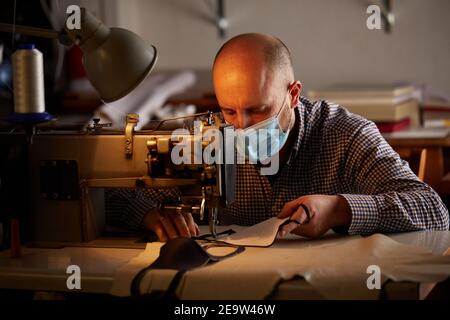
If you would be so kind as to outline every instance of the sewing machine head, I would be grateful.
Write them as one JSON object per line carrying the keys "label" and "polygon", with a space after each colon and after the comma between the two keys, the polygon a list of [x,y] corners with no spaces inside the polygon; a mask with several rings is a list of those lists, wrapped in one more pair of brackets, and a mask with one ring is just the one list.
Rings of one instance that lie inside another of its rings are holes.
{"label": "sewing machine head", "polygon": [[150,130],[134,131],[138,119],[138,115],[128,115],[125,131],[108,130],[107,125],[96,121],[85,130],[78,132],[41,131],[34,137],[34,141],[29,150],[32,211],[31,215],[32,239],[36,242],[70,242],[89,241],[100,237],[105,226],[104,192],[105,188],[130,188],[177,187],[183,195],[178,199],[163,202],[160,207],[164,214],[189,212],[201,219],[209,219],[210,230],[214,235],[219,208],[229,205],[234,200],[234,190],[235,172],[233,163],[217,160],[225,155],[234,157],[234,137],[223,133],[229,128],[218,115],[207,113],[193,119],[193,126],[169,130],[162,125]]}

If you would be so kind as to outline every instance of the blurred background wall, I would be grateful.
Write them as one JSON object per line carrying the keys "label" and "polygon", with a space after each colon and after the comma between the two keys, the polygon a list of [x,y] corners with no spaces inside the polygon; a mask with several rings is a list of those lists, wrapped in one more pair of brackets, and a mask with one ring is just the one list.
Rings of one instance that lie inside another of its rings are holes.
{"label": "blurred background wall", "polygon": [[382,30],[369,30],[366,26],[367,15],[366,10],[370,4],[380,4],[381,0],[224,0],[226,17],[229,27],[225,38],[220,38],[214,21],[216,0],[48,0],[60,12],[58,16],[62,23],[65,16],[65,10],[69,4],[79,4],[87,7],[99,16],[108,26],[118,26],[131,29],[156,46],[160,52],[156,70],[195,69],[198,75],[197,87],[211,88],[210,68],[214,57],[221,44],[234,35],[247,32],[259,32],[271,34],[282,39],[291,50],[297,78],[303,82],[305,89],[324,87],[336,84],[349,83],[371,84],[403,81],[426,85],[429,93],[450,96],[450,0],[392,0],[396,20],[391,34],[387,34]]}
{"label": "blurred background wall", "polygon": [[[206,86],[210,85],[209,71],[215,54],[222,43],[234,35],[247,32],[269,33],[282,39],[291,50],[297,78],[303,82],[306,89],[344,83],[380,83],[400,81],[408,81],[426,85],[431,92],[450,94],[450,0],[393,0],[393,10],[396,20],[391,34],[387,34],[382,30],[368,30],[366,24],[368,5],[380,2],[365,0],[225,0],[226,17],[229,23],[229,28],[225,39],[220,39],[214,21],[213,0],[103,0],[106,5],[105,19],[110,23],[132,29],[156,46],[160,53],[157,69],[193,68],[199,71],[201,85]],[[111,9],[114,2],[116,11]]]}

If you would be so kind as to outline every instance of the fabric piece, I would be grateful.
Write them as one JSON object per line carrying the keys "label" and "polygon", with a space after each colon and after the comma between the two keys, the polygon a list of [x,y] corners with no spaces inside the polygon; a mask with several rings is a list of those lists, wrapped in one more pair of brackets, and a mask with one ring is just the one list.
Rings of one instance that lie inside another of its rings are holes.
{"label": "fabric piece", "polygon": [[[160,249],[165,243],[160,242],[155,242],[151,243],[148,243],[145,250],[137,256],[130,260],[128,263],[116,270],[111,291],[111,295],[122,296],[129,296],[131,283],[135,275],[142,269],[146,267],[157,259],[159,255]],[[141,285],[142,292],[150,293],[150,282],[154,285],[153,290],[161,290],[167,288],[172,278],[175,274],[177,270],[158,270],[158,276],[153,279],[154,271],[156,270],[151,270],[144,278]]]}
{"label": "fabric piece", "polygon": [[[442,281],[450,275],[450,256],[435,255],[426,249],[399,243],[384,235],[377,234],[364,238],[357,236],[337,236],[332,234],[320,240],[309,240],[302,238],[277,239],[273,246],[268,248],[250,247],[243,253],[209,266],[199,268],[186,273],[177,291],[177,295],[182,299],[263,299],[269,297],[281,280],[288,280],[300,275],[326,298],[333,299],[377,299],[381,290],[368,290],[367,285],[368,274],[366,269],[372,265],[379,266],[381,273],[381,284],[390,279],[394,281],[409,281],[429,283]],[[112,295],[127,296],[133,276],[139,271],[157,258],[162,243],[149,243],[145,251],[116,272],[112,291]],[[144,279],[141,289],[146,288],[148,293],[168,285],[175,271],[171,275],[169,270],[152,270]],[[228,253],[230,248],[214,248],[210,253],[218,255]]]}
{"label": "fabric piece", "polygon": [[268,248],[249,248],[241,255],[211,266],[192,271],[181,284],[178,294],[182,299],[263,299],[269,296],[280,281],[302,276],[327,299],[377,299],[381,290],[369,290],[367,286],[368,273],[367,268],[372,265],[379,266],[381,273],[381,284],[389,279],[396,281],[435,282],[443,280],[450,275],[450,257],[437,256],[424,249],[398,243],[383,235],[378,234],[365,238],[355,237],[313,242],[306,240],[276,242],[275,246]]}
{"label": "fabric piece", "polygon": [[179,237],[168,241],[161,247],[159,257],[147,267],[142,269],[134,278],[130,289],[132,296],[140,296],[140,285],[147,272],[154,269],[166,269],[177,270],[178,272],[170,285],[169,291],[169,295],[172,295],[177,287],[179,281],[186,271],[204,266],[228,258],[245,250],[245,247],[241,246],[232,246],[236,250],[227,255],[217,256],[209,254],[207,247],[219,246],[223,246],[223,244],[209,243],[203,245],[191,238]]}
{"label": "fabric piece", "polygon": [[253,226],[242,229],[235,233],[220,240],[220,242],[224,242],[229,244],[245,246],[267,247],[272,245],[276,238],[278,233],[278,230],[281,224],[288,220],[288,218],[282,219],[276,218],[278,217],[274,217]]}
{"label": "fabric piece", "polygon": [[[424,300],[427,297],[437,284],[436,282],[434,283],[421,283],[419,289],[419,298],[420,300]],[[450,247],[442,254],[445,256],[450,256]]]}

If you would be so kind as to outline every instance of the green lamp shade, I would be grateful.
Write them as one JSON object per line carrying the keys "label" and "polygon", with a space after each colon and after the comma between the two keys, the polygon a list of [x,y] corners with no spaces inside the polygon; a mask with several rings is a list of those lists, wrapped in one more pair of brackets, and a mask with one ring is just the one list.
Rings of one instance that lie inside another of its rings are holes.
{"label": "green lamp shade", "polygon": [[132,91],[152,70],[157,60],[157,52],[155,47],[145,42],[134,33],[124,29],[116,28],[111,28],[108,37],[103,43],[93,50],[87,50],[84,52],[83,61],[87,77],[97,91],[105,102],[111,102],[120,99]]}
{"label": "green lamp shade", "polygon": [[133,32],[120,28],[110,28],[105,25],[85,8],[81,8],[81,28],[66,29],[68,35],[72,40],[80,46],[83,52],[83,62],[87,77],[104,102],[111,102],[120,99],[132,91],[152,71],[157,59],[157,51],[154,46],[146,42]]}

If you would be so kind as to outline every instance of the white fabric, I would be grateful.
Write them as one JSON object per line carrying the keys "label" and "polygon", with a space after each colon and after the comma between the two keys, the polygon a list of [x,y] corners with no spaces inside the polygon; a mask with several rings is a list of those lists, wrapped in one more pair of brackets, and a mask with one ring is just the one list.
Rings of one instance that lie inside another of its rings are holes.
{"label": "white fabric", "polygon": [[106,103],[96,111],[93,118],[100,118],[102,123],[112,122],[112,129],[125,129],[126,115],[131,113],[135,113],[139,114],[139,121],[135,128],[137,131],[148,123],[150,119],[164,104],[169,97],[184,91],[195,83],[196,79],[195,73],[191,71],[184,71],[171,75],[164,73],[151,74],[129,94],[118,100],[110,103]]}
{"label": "white fabric", "polygon": [[278,217],[273,217],[255,225],[251,227],[245,228],[238,232],[219,240],[234,245],[246,246],[267,247],[272,245],[277,235],[280,225],[285,222],[289,218],[281,219],[276,218]]}
{"label": "white fabric", "polygon": [[[268,248],[249,247],[242,253],[214,264],[193,270],[185,274],[176,293],[183,299],[264,299],[273,291],[281,280],[288,280],[301,275],[326,298],[337,299],[376,299],[381,291],[368,289],[366,283],[369,276],[366,269],[371,265],[378,265],[381,270],[381,282],[383,283],[388,279],[395,281],[411,281],[425,283],[440,282],[450,275],[450,256],[435,255],[426,249],[399,243],[384,235],[377,234],[364,238],[357,236],[346,237],[331,235],[316,241],[300,238],[277,239],[273,246]],[[113,295],[124,296],[129,295],[130,284],[134,275],[141,269],[154,261],[157,257],[162,243],[149,243],[145,251],[116,272],[112,290]],[[141,287],[146,292],[167,287],[175,271],[152,270],[145,278]],[[213,254],[224,254],[230,250],[225,248],[217,248],[209,252]]]}
{"label": "white fabric", "polygon": [[398,243],[384,235],[377,234],[366,238],[361,238],[357,236],[317,241],[302,240],[278,241],[271,248],[247,248],[244,253],[210,266],[190,272],[181,284],[178,294],[184,299],[262,299],[267,297],[281,280],[291,279],[298,275],[303,277],[326,298],[333,299],[375,299],[379,296],[380,290],[369,290],[366,283],[369,276],[366,269],[372,264],[380,267],[382,284],[388,279],[395,281],[438,282],[450,276],[450,257],[437,256],[424,249]]}

